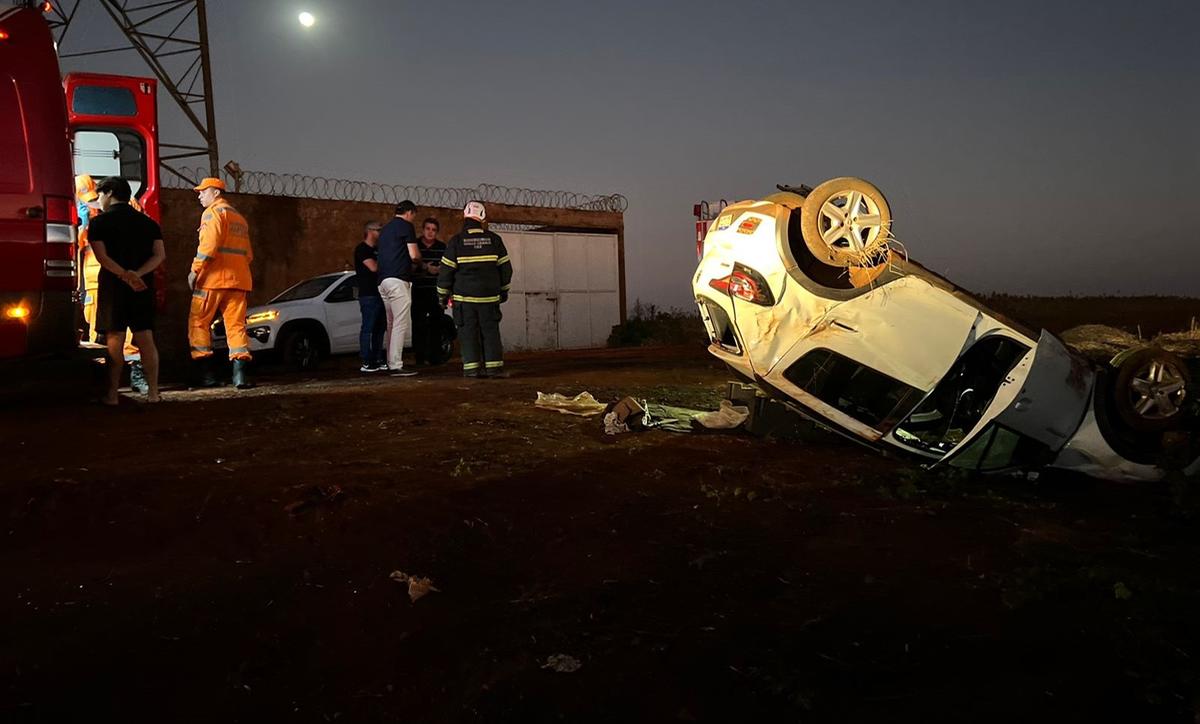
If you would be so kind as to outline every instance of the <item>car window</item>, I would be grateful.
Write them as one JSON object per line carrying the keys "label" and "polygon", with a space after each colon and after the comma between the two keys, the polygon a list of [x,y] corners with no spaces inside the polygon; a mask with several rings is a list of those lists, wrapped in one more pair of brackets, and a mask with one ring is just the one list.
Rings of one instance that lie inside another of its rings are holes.
{"label": "car window", "polygon": [[134,197],[139,197],[146,177],[145,158],[145,144],[141,136],[135,131],[118,129],[114,130],[80,130],[75,133],[73,139],[73,165],[75,175],[86,174],[91,176],[98,182],[109,176],[120,176],[130,184]]}
{"label": "car window", "polygon": [[325,298],[326,303],[335,303],[355,301],[357,298],[358,287],[356,277],[352,275],[349,276],[331,292]]}
{"label": "car window", "polygon": [[951,464],[957,467],[979,470],[985,472],[1034,467],[1044,464],[1053,455],[1048,447],[1031,438],[997,424],[992,424],[952,459]]}
{"label": "car window", "polygon": [[803,356],[785,372],[785,377],[802,389],[859,421],[878,429],[885,429],[891,421],[906,413],[919,397],[921,391],[829,349],[816,349]]}
{"label": "car window", "polygon": [[281,302],[302,300],[315,298],[327,289],[342,275],[333,274],[313,278],[300,282],[272,299],[271,302]]}
{"label": "car window", "polygon": [[1029,350],[1027,346],[1010,338],[997,335],[981,339],[960,357],[932,391],[895,430],[894,435],[902,443],[925,451],[946,454],[963,439],[980,421],[1007,375]]}

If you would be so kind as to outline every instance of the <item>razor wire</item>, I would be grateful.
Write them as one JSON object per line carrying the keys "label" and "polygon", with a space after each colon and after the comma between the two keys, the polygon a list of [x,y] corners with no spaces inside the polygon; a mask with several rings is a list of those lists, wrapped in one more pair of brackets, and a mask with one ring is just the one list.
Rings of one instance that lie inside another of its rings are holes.
{"label": "razor wire", "polygon": [[[441,187],[380,183],[294,174],[281,174],[259,171],[241,171],[235,174],[223,169],[220,176],[230,189],[236,192],[314,199],[396,204],[404,200],[410,200],[419,206],[430,208],[461,208],[470,200],[517,206],[623,213],[629,205],[625,196],[619,194],[593,195],[574,192],[518,188],[484,183],[474,187]],[[189,188],[208,174],[207,168],[173,167],[175,172],[162,175],[162,185],[169,188]]]}

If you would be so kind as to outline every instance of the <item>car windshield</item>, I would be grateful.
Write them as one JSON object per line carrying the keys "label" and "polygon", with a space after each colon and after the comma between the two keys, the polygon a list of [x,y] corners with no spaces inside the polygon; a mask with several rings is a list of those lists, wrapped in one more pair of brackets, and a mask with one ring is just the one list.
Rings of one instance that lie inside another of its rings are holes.
{"label": "car windshield", "polygon": [[334,282],[340,278],[341,274],[330,274],[309,279],[301,282],[288,289],[271,300],[271,303],[294,301],[314,298],[318,296],[331,286]]}

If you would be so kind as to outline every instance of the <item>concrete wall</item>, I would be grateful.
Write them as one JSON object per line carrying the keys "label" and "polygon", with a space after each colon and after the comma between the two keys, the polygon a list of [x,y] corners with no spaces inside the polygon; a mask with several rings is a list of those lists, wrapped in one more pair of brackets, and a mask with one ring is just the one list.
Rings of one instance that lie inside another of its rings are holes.
{"label": "concrete wall", "polygon": [[[231,193],[227,197],[249,222],[255,257],[252,268],[255,285],[249,304],[260,304],[294,283],[317,274],[351,268],[353,247],[361,240],[363,224],[370,220],[386,221],[392,217],[394,205]],[[193,191],[165,188],[161,192],[162,224],[167,255],[167,308],[158,321],[156,336],[165,362],[172,366],[187,358],[186,320],[191,297],[185,281],[197,246],[197,231],[202,210]],[[622,213],[553,209],[487,204],[489,223],[533,224],[560,229],[609,231],[618,234],[621,318],[625,318],[625,280]],[[417,225],[428,215],[440,219],[443,241],[458,232],[462,219],[459,209],[418,208]]]}

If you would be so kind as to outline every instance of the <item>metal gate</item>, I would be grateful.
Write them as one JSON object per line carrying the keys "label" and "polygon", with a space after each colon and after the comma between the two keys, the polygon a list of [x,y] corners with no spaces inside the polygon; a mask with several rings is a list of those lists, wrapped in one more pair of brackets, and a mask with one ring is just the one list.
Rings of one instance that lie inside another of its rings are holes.
{"label": "metal gate", "polygon": [[514,269],[509,301],[502,306],[501,332],[506,349],[565,349],[599,347],[605,346],[613,326],[620,323],[618,246],[616,234],[589,234],[534,232],[502,232]]}

